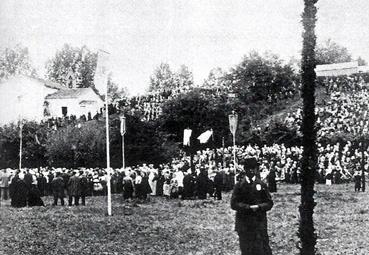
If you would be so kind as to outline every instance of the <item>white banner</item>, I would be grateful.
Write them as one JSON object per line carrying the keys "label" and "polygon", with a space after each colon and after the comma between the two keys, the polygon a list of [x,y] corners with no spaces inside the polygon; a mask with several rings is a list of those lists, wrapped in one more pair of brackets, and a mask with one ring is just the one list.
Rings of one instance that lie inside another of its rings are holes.
{"label": "white banner", "polygon": [[197,138],[202,144],[207,142],[211,136],[212,136],[213,132],[212,130],[208,130],[203,133]]}
{"label": "white banner", "polygon": [[186,146],[190,146],[190,139],[192,132],[192,130],[190,129],[185,129],[184,132],[183,141],[183,145]]}
{"label": "white banner", "polygon": [[125,117],[121,117],[120,120],[121,120],[120,125],[120,131],[121,135],[124,135],[126,132],[126,119]]}
{"label": "white banner", "polygon": [[95,87],[101,95],[104,95],[106,92],[107,83],[108,79],[108,71],[109,53],[99,49],[97,59],[97,64],[94,77],[94,83]]}
{"label": "white banner", "polygon": [[238,121],[238,115],[236,114],[232,114],[230,115],[229,116],[229,127],[232,134],[235,135],[237,129]]}

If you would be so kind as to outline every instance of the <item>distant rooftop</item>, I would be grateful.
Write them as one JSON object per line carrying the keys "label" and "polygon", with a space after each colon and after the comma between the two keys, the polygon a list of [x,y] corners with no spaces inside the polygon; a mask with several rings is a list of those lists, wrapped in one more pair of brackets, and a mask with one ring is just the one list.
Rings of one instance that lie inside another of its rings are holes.
{"label": "distant rooftop", "polygon": [[30,79],[38,81],[38,82],[43,84],[45,86],[49,88],[61,90],[65,90],[68,89],[68,88],[58,83],[42,79],[37,77],[33,77],[29,75],[19,74],[17,75],[11,76],[6,79],[4,79],[0,82],[5,82],[10,79],[15,79],[20,77],[24,77]]}
{"label": "distant rooftop", "polygon": [[358,62],[356,61],[352,62],[347,62],[331,64],[317,65],[315,70],[318,71],[329,71],[338,70],[347,69],[358,68]]}
{"label": "distant rooftop", "polygon": [[77,98],[87,93],[92,88],[78,88],[76,89],[72,89],[60,90],[47,96],[46,99],[64,99]]}

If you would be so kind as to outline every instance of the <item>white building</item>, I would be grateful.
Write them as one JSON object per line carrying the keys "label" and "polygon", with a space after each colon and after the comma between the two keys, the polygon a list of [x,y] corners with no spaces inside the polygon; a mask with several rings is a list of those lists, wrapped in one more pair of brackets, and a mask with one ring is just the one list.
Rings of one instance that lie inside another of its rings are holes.
{"label": "white building", "polygon": [[38,121],[53,117],[62,117],[68,115],[74,115],[79,118],[82,114],[87,116],[90,111],[92,118],[103,106],[103,101],[97,93],[92,88],[76,88],[70,89],[57,83],[47,81],[23,75],[18,75],[0,82],[0,126],[11,123],[15,123],[20,119]]}
{"label": "white building", "polygon": [[346,75],[350,75],[354,74],[359,73],[359,66],[357,61],[353,61],[355,62],[348,62],[332,64],[318,65],[317,65],[315,69],[317,77],[335,76]]}
{"label": "white building", "polygon": [[23,75],[19,75],[0,82],[0,125],[16,122],[21,118],[23,119],[30,120],[41,121],[44,117],[44,105],[45,97],[49,94],[54,93],[65,88],[59,84]]}
{"label": "white building", "polygon": [[60,90],[45,97],[45,101],[47,102],[49,115],[51,117],[61,117],[73,115],[78,118],[83,115],[88,116],[88,113],[90,113],[92,117],[105,105],[101,97],[91,88],[79,88],[75,89]]}

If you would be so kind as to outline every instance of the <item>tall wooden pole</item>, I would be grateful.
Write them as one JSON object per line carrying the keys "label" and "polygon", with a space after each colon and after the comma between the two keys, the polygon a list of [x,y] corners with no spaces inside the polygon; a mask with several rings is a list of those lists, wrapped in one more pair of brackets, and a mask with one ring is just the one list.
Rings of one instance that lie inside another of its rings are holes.
{"label": "tall wooden pole", "polygon": [[315,33],[316,16],[317,10],[316,6],[317,0],[304,0],[304,11],[302,16],[303,30],[303,43],[301,69],[302,69],[302,88],[303,110],[303,116],[301,129],[303,136],[303,147],[301,191],[301,203],[299,207],[300,217],[298,233],[301,241],[300,255],[314,255],[317,237],[315,232],[313,218],[314,208],[316,204],[314,200],[314,190],[315,174],[317,170],[317,147],[316,142],[317,134],[315,108],[315,82],[316,78],[315,67],[316,66],[315,55],[316,38]]}
{"label": "tall wooden pole", "polygon": [[18,95],[19,111],[19,136],[20,140],[19,149],[19,170],[21,170],[22,166],[22,156],[23,138],[23,124],[22,117],[23,119],[22,112],[22,105],[21,98],[22,100],[22,95],[20,95],[19,97]]}
{"label": "tall wooden pole", "polygon": [[19,134],[20,139],[19,152],[19,170],[21,170],[22,166],[22,155],[23,139],[23,126],[22,119],[19,120],[20,125]]}
{"label": "tall wooden pole", "polygon": [[364,153],[367,148],[366,143],[365,137],[363,137],[362,142],[361,150],[362,155],[361,164],[361,178],[362,186],[361,188],[362,192],[365,192],[366,188],[365,171],[365,153]]}
{"label": "tall wooden pole", "polygon": [[124,133],[122,136],[122,168],[125,169],[125,150]]}
{"label": "tall wooden pole", "polygon": [[124,115],[120,117],[120,130],[122,138],[122,168],[125,169],[125,143],[124,138],[126,131],[126,119]]}
{"label": "tall wooden pole", "polygon": [[109,120],[108,101],[108,92],[107,83],[106,85],[105,104],[105,108],[106,114],[105,118],[106,130],[106,148],[107,168],[107,189],[108,195],[107,193],[108,215],[111,216],[112,214],[111,195],[111,178],[110,159],[110,154],[109,127]]}
{"label": "tall wooden pole", "polygon": [[[105,89],[105,111],[106,145],[106,157],[107,185],[107,204],[108,216],[112,216],[111,190],[111,176],[110,157],[110,153],[109,124],[109,120],[108,97],[108,84],[106,70],[106,64],[107,57],[110,53],[107,52],[103,50],[99,50],[98,53],[98,63],[96,69],[96,74],[99,74],[99,78],[98,81],[101,86],[102,89]],[[96,76],[95,78],[95,84],[96,82]]]}
{"label": "tall wooden pole", "polygon": [[222,137],[222,167],[225,168],[225,146],[224,137]]}
{"label": "tall wooden pole", "polygon": [[234,132],[233,137],[233,154],[234,160],[233,158],[234,162],[234,166],[236,170],[236,136],[235,138],[236,134]]}

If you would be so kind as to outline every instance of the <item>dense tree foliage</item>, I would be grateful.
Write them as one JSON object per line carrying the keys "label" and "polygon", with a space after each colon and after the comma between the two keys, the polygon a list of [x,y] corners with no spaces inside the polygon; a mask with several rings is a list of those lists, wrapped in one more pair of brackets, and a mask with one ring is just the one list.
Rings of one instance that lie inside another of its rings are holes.
{"label": "dense tree foliage", "polygon": [[105,146],[105,132],[101,125],[96,121],[92,121],[87,124],[74,126],[72,125],[60,129],[51,134],[46,145],[49,164],[53,166],[64,167],[69,167],[84,166],[88,167],[95,166],[104,166],[99,163],[104,162],[105,154],[104,156]]}
{"label": "dense tree foliage", "polygon": [[22,74],[26,75],[35,76],[36,72],[32,65],[29,55],[28,48],[18,45],[13,48],[7,48],[2,52],[0,54],[0,80],[7,78],[12,75]]}
{"label": "dense tree foliage", "polygon": [[193,92],[181,94],[176,98],[165,103],[163,107],[163,113],[160,119],[161,129],[162,130],[171,135],[172,140],[179,143],[183,140],[183,130],[186,128],[193,130],[192,136],[193,140],[192,139],[193,146],[197,146],[196,138],[203,132],[213,128],[215,141],[218,145],[221,144],[221,138],[228,135],[228,122],[227,109],[220,107],[219,102],[208,97],[196,90],[192,91]]}
{"label": "dense tree foliage", "polygon": [[180,68],[177,72],[171,70],[170,66],[166,63],[161,63],[154,71],[153,75],[150,78],[149,92],[155,92],[175,89],[187,86],[193,86],[193,73],[189,70],[187,66],[183,65]]}
{"label": "dense tree foliage", "polygon": [[254,102],[272,100],[278,95],[290,90],[295,91],[296,90],[295,85],[296,78],[293,69],[290,65],[286,64],[276,55],[268,53],[264,54],[263,56],[256,52],[251,52],[243,58],[242,62],[232,69],[231,72],[228,76],[228,80],[231,80],[234,90],[245,100]]}
{"label": "dense tree foliage", "polygon": [[326,40],[322,45],[318,45],[316,49],[316,62],[318,65],[321,64],[329,64],[347,62],[352,61],[352,57],[347,48],[340,45],[330,39]]}
{"label": "dense tree foliage", "polygon": [[68,86],[68,75],[72,73],[76,82],[77,87],[85,88],[88,87],[94,87],[93,81],[96,68],[97,60],[97,53],[91,52],[86,46],[80,47],[73,47],[66,43],[61,50],[57,52],[55,56],[47,62],[46,66],[47,72],[46,77],[50,80]]}
{"label": "dense tree foliage", "polygon": [[116,83],[114,81],[111,74],[108,77],[108,94],[109,104],[118,104],[119,102],[120,101],[126,99],[128,95],[127,89],[126,88],[122,88]]}
{"label": "dense tree foliage", "polygon": [[[22,156],[22,165],[32,167],[36,167],[43,166],[47,164],[46,159],[46,149],[44,145],[49,131],[46,127],[42,126],[35,122],[24,122],[22,130],[23,143]],[[17,168],[19,165],[19,158],[20,136],[20,129],[19,125],[11,124],[0,128],[0,167],[10,167]]]}
{"label": "dense tree foliage", "polygon": [[[68,126],[55,131],[49,136],[46,146],[48,161],[50,166],[77,167],[102,167],[106,166],[106,148],[105,121],[102,119],[89,121],[75,126]],[[175,155],[175,150],[170,150],[172,144],[167,141],[165,136],[158,133],[156,123],[144,122],[133,116],[126,115],[126,119],[127,133],[125,137],[125,145],[126,165],[132,165],[146,163],[156,163],[165,162]],[[111,167],[122,167],[122,140],[120,132],[120,121],[117,115],[110,116],[110,131]]]}

